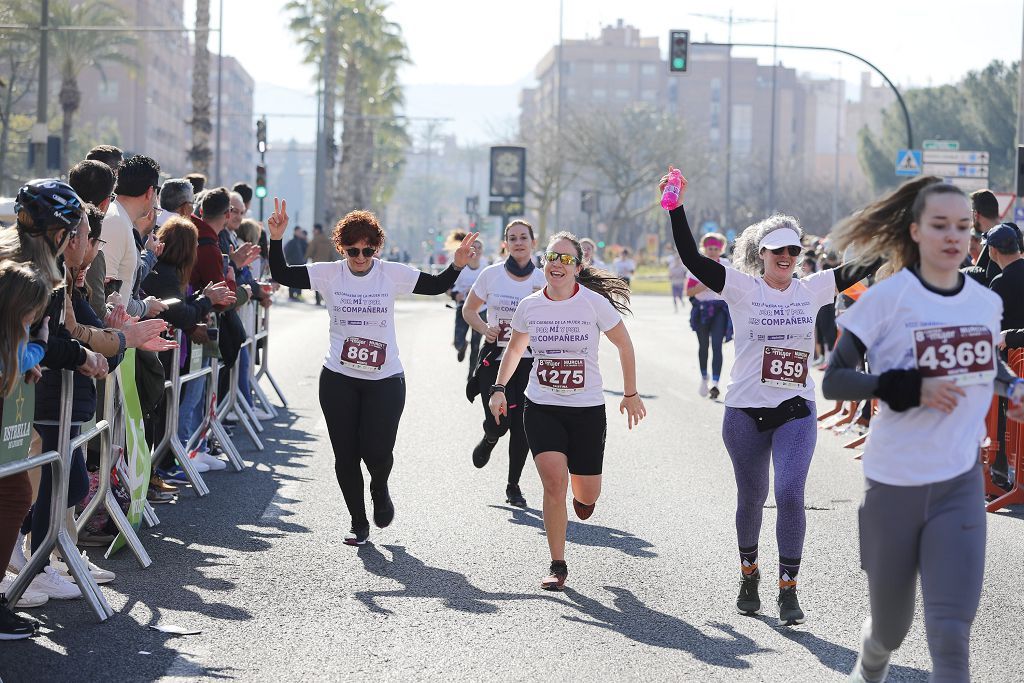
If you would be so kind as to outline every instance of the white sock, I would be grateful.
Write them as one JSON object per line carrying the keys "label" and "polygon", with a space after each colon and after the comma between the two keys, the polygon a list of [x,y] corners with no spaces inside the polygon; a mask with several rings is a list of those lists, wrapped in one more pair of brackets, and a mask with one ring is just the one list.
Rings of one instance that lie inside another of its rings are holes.
{"label": "white sock", "polygon": [[863,624],[861,634],[861,650],[859,660],[862,674],[867,681],[883,681],[887,674],[891,652],[872,636],[871,619],[869,615]]}

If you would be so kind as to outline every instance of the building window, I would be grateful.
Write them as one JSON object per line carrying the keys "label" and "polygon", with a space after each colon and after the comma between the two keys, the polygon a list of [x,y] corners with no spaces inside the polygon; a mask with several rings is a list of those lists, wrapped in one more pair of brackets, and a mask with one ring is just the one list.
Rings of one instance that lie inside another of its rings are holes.
{"label": "building window", "polygon": [[630,64],[626,62],[620,62],[616,64],[616,73],[620,75],[628,75],[630,72]]}
{"label": "building window", "polygon": [[657,96],[656,90],[650,89],[645,89],[641,91],[641,99],[645,101],[652,102],[656,100]]}
{"label": "building window", "polygon": [[656,75],[657,71],[657,65],[649,63],[646,63],[641,65],[641,71],[642,75],[647,76],[651,76]]}
{"label": "building window", "polygon": [[630,96],[630,91],[627,89],[616,89],[615,94],[616,99],[628,99]]}
{"label": "building window", "polygon": [[605,99],[607,95],[606,90],[602,88],[597,88],[592,91],[592,95],[594,99],[601,100]]}
{"label": "building window", "polygon": [[607,73],[607,64],[603,62],[594,62],[592,68],[592,72],[595,74],[603,74]]}
{"label": "building window", "polygon": [[752,106],[748,104],[740,104],[732,106],[731,136],[732,150],[739,154],[750,154],[752,147]]}

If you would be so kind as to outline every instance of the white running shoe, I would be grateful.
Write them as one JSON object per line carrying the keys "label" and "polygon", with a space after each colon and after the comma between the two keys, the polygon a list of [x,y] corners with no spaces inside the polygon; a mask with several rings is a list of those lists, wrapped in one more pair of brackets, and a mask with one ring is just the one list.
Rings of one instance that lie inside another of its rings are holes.
{"label": "white running shoe", "polygon": [[18,574],[21,572],[27,563],[28,559],[25,554],[24,550],[26,538],[23,534],[19,533],[13,550],[7,566],[13,573]]}
{"label": "white running shoe", "polygon": [[60,575],[51,567],[47,565],[42,573],[38,574],[32,581],[29,586],[32,591],[45,594],[50,598],[63,600],[80,598],[82,594],[80,588]]}
{"label": "white running shoe", "polygon": [[[97,584],[101,585],[109,583],[115,579],[116,575],[112,572],[101,568],[92,563],[89,559],[87,554],[84,550],[81,555],[83,561],[88,567],[90,573]],[[74,583],[74,578],[70,574],[68,566],[62,559],[56,558],[51,560],[51,566],[63,577]]]}
{"label": "white running shoe", "polygon": [[258,421],[264,421],[273,419],[273,415],[269,412],[262,409],[258,408],[254,410],[254,415]]}
{"label": "white running shoe", "polygon": [[214,471],[218,471],[227,469],[227,463],[207,452],[199,452],[193,458],[193,462],[203,464],[207,466],[208,470]]}
{"label": "white running shoe", "polygon": [[[47,595],[34,591],[26,589],[15,606],[16,609],[23,609],[37,607],[44,605],[49,599]],[[14,581],[14,577],[5,577],[0,583],[0,594],[4,594],[8,593]]]}
{"label": "white running shoe", "polygon": [[702,378],[698,388],[698,392],[699,396],[704,397],[708,395],[709,390],[708,385],[708,381],[706,378]]}
{"label": "white running shoe", "polygon": [[210,455],[207,453],[197,453],[195,456],[191,457],[191,461],[197,472],[201,474],[210,471],[210,465],[202,459],[201,460],[200,455]]}

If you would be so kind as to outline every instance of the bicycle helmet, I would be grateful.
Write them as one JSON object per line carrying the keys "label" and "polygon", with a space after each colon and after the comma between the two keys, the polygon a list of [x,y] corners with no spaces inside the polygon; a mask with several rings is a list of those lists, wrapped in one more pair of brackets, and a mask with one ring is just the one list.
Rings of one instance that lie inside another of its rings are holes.
{"label": "bicycle helmet", "polygon": [[28,234],[43,235],[53,230],[65,229],[71,234],[75,233],[84,213],[83,203],[75,191],[66,183],[57,179],[37,179],[30,181],[20,189],[16,198],[15,207],[16,212],[26,211],[32,219],[32,227],[22,226]]}

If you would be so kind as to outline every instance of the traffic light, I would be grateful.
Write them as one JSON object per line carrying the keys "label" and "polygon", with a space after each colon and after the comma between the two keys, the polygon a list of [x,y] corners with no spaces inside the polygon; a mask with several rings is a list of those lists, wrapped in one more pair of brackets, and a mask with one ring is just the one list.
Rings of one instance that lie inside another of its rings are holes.
{"label": "traffic light", "polygon": [[671,72],[686,72],[688,62],[689,30],[671,30],[669,40],[669,60]]}
{"label": "traffic light", "polygon": [[583,190],[581,193],[581,212],[590,215],[598,213],[599,201],[599,193],[594,190]]}
{"label": "traffic light", "polygon": [[257,147],[257,151],[262,154],[266,152],[267,148],[266,125],[265,119],[257,119],[256,125]]}
{"label": "traffic light", "polygon": [[263,164],[257,164],[256,171],[256,179],[255,196],[260,199],[265,198],[267,194],[266,181],[266,166]]}

